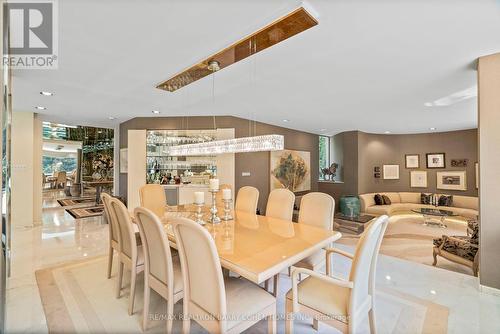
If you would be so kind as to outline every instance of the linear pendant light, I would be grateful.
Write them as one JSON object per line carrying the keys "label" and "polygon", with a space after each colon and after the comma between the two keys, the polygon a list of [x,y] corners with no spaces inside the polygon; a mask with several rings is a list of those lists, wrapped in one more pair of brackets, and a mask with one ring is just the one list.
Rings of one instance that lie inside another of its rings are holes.
{"label": "linear pendant light", "polygon": [[282,17],[272,22],[266,26],[249,35],[207,58],[164,81],[157,85],[157,88],[171,92],[173,92],[189,84],[246,58],[281,42],[291,37],[317,25],[319,21],[303,5]]}
{"label": "linear pendant light", "polygon": [[172,156],[197,156],[212,155],[228,153],[261,152],[262,151],[275,151],[284,149],[284,136],[273,134],[271,135],[265,135],[213,141],[191,144],[171,146],[167,148],[166,154]]}

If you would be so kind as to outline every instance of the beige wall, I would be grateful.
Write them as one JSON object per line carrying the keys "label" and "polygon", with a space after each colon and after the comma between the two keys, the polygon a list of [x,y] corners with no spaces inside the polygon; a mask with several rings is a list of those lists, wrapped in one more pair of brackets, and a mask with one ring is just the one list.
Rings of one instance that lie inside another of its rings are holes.
{"label": "beige wall", "polygon": [[479,58],[478,67],[479,109],[479,142],[480,170],[480,279],[481,285],[500,289],[500,229],[498,203],[498,198],[500,191],[500,67],[500,53]]}
{"label": "beige wall", "polygon": [[[236,138],[252,135],[275,134],[285,135],[285,148],[294,150],[309,151],[311,155],[311,186],[313,191],[317,190],[318,168],[318,136],[313,134],[270,125],[258,122],[249,126],[249,120],[230,116],[216,116],[215,121],[215,128],[234,128]],[[243,153],[235,154],[235,187],[236,191],[242,186],[251,185],[259,188],[260,194],[258,208],[264,213],[270,185],[270,152],[257,152],[255,153]],[[129,129],[214,129],[214,117],[201,117],[151,117],[135,118],[120,124],[120,148],[128,148],[128,142],[126,134]],[[127,174],[120,174],[120,196],[127,196]],[[251,176],[242,176],[242,172],[250,172]]]}
{"label": "beige wall", "polygon": [[128,167],[127,180],[128,187],[127,200],[128,207],[131,211],[136,207],[140,206],[139,189],[146,184],[146,130],[128,130],[127,139],[128,137]]}

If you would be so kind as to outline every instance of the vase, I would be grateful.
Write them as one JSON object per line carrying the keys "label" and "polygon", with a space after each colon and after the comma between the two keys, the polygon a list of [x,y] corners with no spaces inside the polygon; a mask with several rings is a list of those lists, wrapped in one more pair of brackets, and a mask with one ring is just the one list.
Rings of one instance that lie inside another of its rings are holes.
{"label": "vase", "polygon": [[339,202],[340,211],[343,215],[351,217],[359,216],[360,212],[360,206],[361,208],[360,201],[358,197],[359,196],[352,195],[348,195],[340,197]]}

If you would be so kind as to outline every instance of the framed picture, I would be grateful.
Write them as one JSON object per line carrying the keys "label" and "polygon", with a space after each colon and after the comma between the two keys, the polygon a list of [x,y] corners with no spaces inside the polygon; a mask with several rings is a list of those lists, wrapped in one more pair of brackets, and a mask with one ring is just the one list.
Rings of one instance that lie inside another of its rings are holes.
{"label": "framed picture", "polygon": [[476,162],[475,165],[475,177],[476,189],[480,188],[479,187],[479,169],[478,162]]}
{"label": "framed picture", "polygon": [[427,167],[428,169],[437,168],[444,168],[446,167],[445,162],[445,153],[427,153],[426,156]]}
{"label": "framed picture", "polygon": [[427,171],[410,171],[410,187],[419,188],[427,188]]}
{"label": "framed picture", "polygon": [[280,151],[272,151],[270,159],[270,174],[271,190],[279,188],[286,188],[293,192],[307,191],[311,189],[311,177],[310,156],[310,152],[305,151],[284,150]]}
{"label": "framed picture", "polygon": [[399,165],[383,165],[383,178],[386,179],[399,179]]}
{"label": "framed picture", "polygon": [[419,165],[419,154],[409,154],[405,155],[405,168],[410,169],[417,168],[421,167]]}
{"label": "framed picture", "polygon": [[445,171],[436,173],[437,179],[437,189],[454,190],[458,190],[463,191],[467,190],[466,179],[466,171]]}
{"label": "framed picture", "polygon": [[452,159],[451,162],[451,167],[467,167],[468,163],[468,159]]}
{"label": "framed picture", "polygon": [[120,173],[128,173],[128,148],[123,148],[121,149],[120,150],[119,162],[120,168]]}

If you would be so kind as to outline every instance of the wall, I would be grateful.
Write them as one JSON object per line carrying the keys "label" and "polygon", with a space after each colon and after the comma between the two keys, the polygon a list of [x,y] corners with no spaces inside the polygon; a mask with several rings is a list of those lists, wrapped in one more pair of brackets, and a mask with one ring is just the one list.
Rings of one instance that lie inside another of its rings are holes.
{"label": "wall", "polygon": [[[120,125],[120,148],[128,148],[127,137],[127,131],[131,129],[192,129],[235,128],[235,138],[257,135],[272,134],[280,134],[285,136],[285,149],[307,151],[311,152],[311,190],[317,190],[318,168],[318,136],[312,134],[258,122],[252,123],[248,120],[230,116],[200,117],[145,117],[132,119]],[[240,153],[235,155],[235,186],[236,190],[245,185],[250,185],[259,189],[260,195],[258,206],[260,210],[264,212],[270,185],[270,152],[256,152],[254,153]],[[127,174],[120,174],[120,195],[126,197],[127,191]],[[243,177],[241,172],[250,172],[250,176]]]}
{"label": "wall", "polygon": [[493,55],[479,58],[478,67],[479,109],[479,142],[480,170],[480,273],[480,281],[481,285],[500,289],[500,227],[498,215],[498,197],[500,193],[500,99],[500,52]]}
{"label": "wall", "polygon": [[[477,129],[469,130],[406,135],[383,135],[359,132],[358,150],[359,154],[358,187],[358,193],[397,191],[437,192],[471,196],[478,196],[475,181],[475,164],[478,160],[477,137]],[[436,171],[460,171],[467,170],[467,191],[453,191],[436,189]],[[405,169],[405,154],[420,154],[420,170],[427,170],[428,188],[410,188],[410,169]],[[373,178],[373,167],[378,165],[382,168],[384,164],[400,164],[400,180],[384,180],[383,176],[379,179]],[[445,153],[446,169],[426,169],[426,153],[436,153]],[[451,159],[469,159],[467,168],[451,167]]]}

